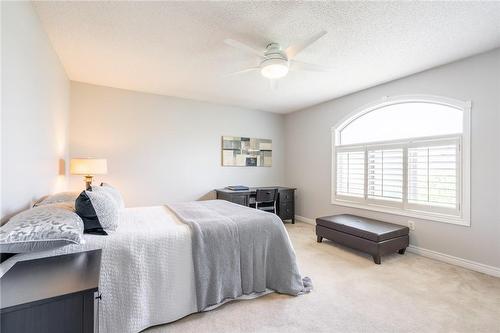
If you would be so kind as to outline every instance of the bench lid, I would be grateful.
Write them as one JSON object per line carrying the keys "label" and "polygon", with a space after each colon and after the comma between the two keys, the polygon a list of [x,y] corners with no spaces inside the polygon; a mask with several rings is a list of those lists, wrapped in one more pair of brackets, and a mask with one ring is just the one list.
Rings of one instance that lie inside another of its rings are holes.
{"label": "bench lid", "polygon": [[316,219],[317,225],[349,234],[377,242],[408,235],[409,231],[408,227],[358,216],[347,214],[340,214],[342,215],[337,215],[322,217]]}

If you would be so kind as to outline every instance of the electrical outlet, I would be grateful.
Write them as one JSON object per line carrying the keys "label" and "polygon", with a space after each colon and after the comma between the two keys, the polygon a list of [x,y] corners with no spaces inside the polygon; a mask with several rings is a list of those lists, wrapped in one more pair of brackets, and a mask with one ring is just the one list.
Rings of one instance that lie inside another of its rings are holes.
{"label": "electrical outlet", "polygon": [[414,231],[416,229],[415,224],[415,222],[410,220],[408,222],[408,226],[410,230]]}

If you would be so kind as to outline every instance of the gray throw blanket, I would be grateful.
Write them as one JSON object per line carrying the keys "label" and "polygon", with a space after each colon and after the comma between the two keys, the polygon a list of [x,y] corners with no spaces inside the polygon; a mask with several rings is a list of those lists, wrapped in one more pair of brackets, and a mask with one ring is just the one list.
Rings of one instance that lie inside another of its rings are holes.
{"label": "gray throw blanket", "polygon": [[190,226],[193,234],[192,245],[198,310],[201,311],[216,304],[245,295],[264,292],[267,288],[283,294],[297,295],[308,292],[313,288],[309,278],[302,279],[297,266],[296,257],[287,233],[281,220],[276,215],[220,200],[169,204],[170,208],[178,217],[182,221]]}

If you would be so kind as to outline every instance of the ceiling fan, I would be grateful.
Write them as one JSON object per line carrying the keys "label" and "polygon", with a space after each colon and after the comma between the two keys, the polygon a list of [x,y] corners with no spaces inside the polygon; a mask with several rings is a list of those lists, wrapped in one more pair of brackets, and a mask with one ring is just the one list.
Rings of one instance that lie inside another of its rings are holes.
{"label": "ceiling fan", "polygon": [[294,59],[299,53],[325,35],[327,31],[322,31],[315,34],[309,38],[297,44],[288,46],[286,49],[282,49],[281,45],[275,42],[269,43],[264,50],[260,50],[239,41],[231,39],[225,39],[224,42],[228,45],[240,50],[251,54],[260,58],[260,65],[255,67],[247,68],[230,74],[227,76],[237,75],[251,72],[260,71],[261,75],[271,80],[272,87],[276,79],[284,78],[290,70],[300,70],[322,72],[328,72],[333,70],[324,66],[302,62]]}

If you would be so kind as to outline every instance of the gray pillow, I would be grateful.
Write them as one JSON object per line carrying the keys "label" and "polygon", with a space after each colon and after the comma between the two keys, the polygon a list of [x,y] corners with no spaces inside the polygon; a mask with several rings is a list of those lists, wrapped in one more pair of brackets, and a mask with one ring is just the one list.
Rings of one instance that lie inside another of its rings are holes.
{"label": "gray pillow", "polygon": [[39,251],[45,250],[70,244],[83,244],[83,221],[73,210],[69,204],[50,204],[26,210],[12,217],[7,223],[0,227],[0,252],[7,253],[21,253]]}
{"label": "gray pillow", "polygon": [[34,207],[51,204],[58,203],[68,202],[72,202],[74,208],[74,203],[79,194],[79,192],[60,192],[55,194],[46,196],[34,204]]}

